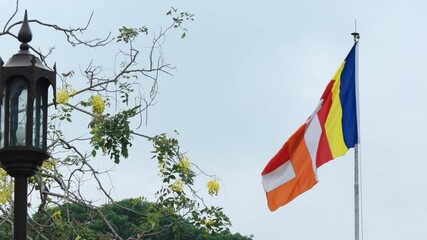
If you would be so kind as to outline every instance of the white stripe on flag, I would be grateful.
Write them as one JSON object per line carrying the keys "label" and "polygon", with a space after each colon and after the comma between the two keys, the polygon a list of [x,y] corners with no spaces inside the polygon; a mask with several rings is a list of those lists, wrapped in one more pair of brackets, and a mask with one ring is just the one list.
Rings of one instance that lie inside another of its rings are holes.
{"label": "white stripe on flag", "polygon": [[304,139],[310,155],[312,162],[313,171],[317,181],[317,176],[316,157],[317,155],[318,147],[322,131],[321,125],[318,117],[316,112],[312,117],[307,124],[306,130],[304,135]]}
{"label": "white stripe on flag", "polygon": [[262,183],[265,191],[268,192],[280,186],[289,181],[295,177],[295,172],[292,165],[290,159],[283,164],[279,167],[277,168],[273,171],[267,174],[262,176]]}

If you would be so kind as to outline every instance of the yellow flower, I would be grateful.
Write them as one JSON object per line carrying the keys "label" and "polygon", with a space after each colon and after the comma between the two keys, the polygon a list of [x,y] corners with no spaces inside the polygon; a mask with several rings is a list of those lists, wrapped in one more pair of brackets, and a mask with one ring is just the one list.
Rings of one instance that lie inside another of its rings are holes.
{"label": "yellow flower", "polygon": [[70,85],[67,87],[69,88],[69,92],[70,94],[68,95],[72,96],[76,95],[77,91]]}
{"label": "yellow flower", "polygon": [[2,168],[0,168],[0,181],[3,182],[7,180],[7,176],[8,176],[7,172]]}
{"label": "yellow flower", "polygon": [[59,89],[56,94],[56,102],[59,104],[63,104],[67,103],[69,98],[69,94],[67,90],[63,89]]}
{"label": "yellow flower", "polygon": [[212,179],[207,183],[208,193],[211,195],[218,195],[219,190],[219,186],[218,179],[214,178],[216,179]]}
{"label": "yellow flower", "polygon": [[184,184],[185,183],[181,180],[178,180],[174,182],[171,187],[174,192],[182,192]]}
{"label": "yellow flower", "polygon": [[0,168],[0,204],[5,204],[10,201],[13,194],[13,185],[9,178],[7,173],[4,169]]}
{"label": "yellow flower", "polygon": [[183,173],[188,173],[189,171],[189,159],[186,155],[178,164],[178,167],[182,169],[185,172]]}
{"label": "yellow flower", "polygon": [[28,178],[28,182],[32,184],[35,184],[36,182],[36,180],[34,176],[32,176]]}
{"label": "yellow flower", "polygon": [[61,211],[59,210],[55,212],[52,214],[52,219],[62,220]]}
{"label": "yellow flower", "polygon": [[55,160],[54,160],[51,158],[47,159],[49,160],[44,161],[41,167],[43,169],[49,170],[53,170],[53,169],[56,164]]}
{"label": "yellow flower", "polygon": [[95,95],[91,97],[92,112],[99,115],[102,114],[105,108],[105,102],[101,95]]}

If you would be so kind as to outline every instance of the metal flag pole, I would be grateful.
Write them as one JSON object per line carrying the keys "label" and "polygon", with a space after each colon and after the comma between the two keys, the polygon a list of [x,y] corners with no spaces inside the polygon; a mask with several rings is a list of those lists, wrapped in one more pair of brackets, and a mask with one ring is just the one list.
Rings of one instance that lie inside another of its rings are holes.
{"label": "metal flag pole", "polygon": [[[359,105],[359,97],[358,74],[358,46],[356,46],[355,63],[355,73],[356,95],[357,127],[358,139],[357,143],[355,147],[355,153],[354,168],[355,166],[354,175],[354,195],[355,217],[355,240],[360,240],[360,232],[361,228],[360,224],[361,222],[360,215],[361,217],[360,210],[360,190],[359,186],[360,178],[359,180],[360,172],[359,174],[360,160],[359,156],[360,138],[360,127],[359,112],[360,114]],[[360,35],[356,31],[350,34],[353,35],[355,44],[360,40]]]}

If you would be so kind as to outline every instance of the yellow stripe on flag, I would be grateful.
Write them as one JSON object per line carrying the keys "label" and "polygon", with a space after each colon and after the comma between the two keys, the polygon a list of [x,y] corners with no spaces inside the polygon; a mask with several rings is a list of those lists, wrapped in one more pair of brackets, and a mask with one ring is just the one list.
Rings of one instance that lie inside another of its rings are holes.
{"label": "yellow stripe on flag", "polygon": [[340,93],[341,74],[345,64],[345,60],[339,68],[332,79],[335,81],[331,91],[332,91],[332,104],[328,115],[325,124],[326,135],[328,140],[331,151],[333,158],[340,156],[342,156],[346,153],[348,149],[344,141],[342,127],[342,110],[339,93]]}

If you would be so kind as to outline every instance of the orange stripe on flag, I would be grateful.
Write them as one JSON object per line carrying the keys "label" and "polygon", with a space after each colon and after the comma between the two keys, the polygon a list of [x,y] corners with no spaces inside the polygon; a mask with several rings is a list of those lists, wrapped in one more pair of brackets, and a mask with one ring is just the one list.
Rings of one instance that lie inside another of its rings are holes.
{"label": "orange stripe on flag", "polygon": [[[276,160],[278,161],[285,162],[290,161],[296,176],[274,189],[266,192],[269,209],[273,211],[289,202],[302,193],[313,187],[317,182],[311,159],[310,154],[304,139],[304,136],[306,128],[306,124],[303,124],[288,140],[286,144],[283,147],[282,152],[281,156],[275,155],[272,161]],[[279,158],[282,156],[289,156],[289,159],[281,159]]]}

